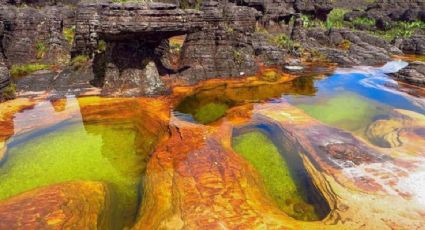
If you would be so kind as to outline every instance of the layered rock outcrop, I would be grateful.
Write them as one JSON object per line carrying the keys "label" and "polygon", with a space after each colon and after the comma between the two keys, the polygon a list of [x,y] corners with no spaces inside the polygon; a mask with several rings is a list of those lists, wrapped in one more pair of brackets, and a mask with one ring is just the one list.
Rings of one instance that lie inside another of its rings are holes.
{"label": "layered rock outcrop", "polygon": [[425,53],[425,34],[423,35],[416,35],[409,38],[403,38],[397,39],[394,41],[394,45],[400,48],[403,52],[403,53],[410,54],[424,55]]}
{"label": "layered rock outcrop", "polygon": [[390,60],[391,60],[391,55],[397,54],[401,54],[401,52],[398,48],[379,38],[371,35],[365,32],[352,31],[348,29],[333,29],[326,31],[319,28],[307,30],[307,34],[303,41],[305,42],[305,46],[312,49],[316,49],[323,54],[331,61],[343,65],[371,65],[382,64]]}
{"label": "layered rock outcrop", "polygon": [[201,9],[204,13],[202,20],[205,22],[204,28],[200,31],[188,34],[181,52],[181,67],[187,66],[191,67],[179,74],[189,81],[197,81],[217,77],[241,76],[247,74],[254,74],[257,70],[257,66],[254,59],[255,55],[252,43],[252,36],[255,31],[256,19],[255,20],[256,12],[253,8],[237,6],[234,4],[220,5],[213,1],[204,3]]}
{"label": "layered rock outcrop", "polygon": [[11,83],[9,71],[8,69],[2,60],[0,58],[0,102],[6,99],[10,99],[9,96],[10,95],[5,95],[8,87],[10,87]]}
{"label": "layered rock outcrop", "polygon": [[[86,3],[78,6],[76,18],[76,34],[74,46],[74,55],[94,55],[96,81],[98,86],[102,86],[105,92],[116,93],[122,95],[155,95],[164,93],[165,87],[159,76],[159,72],[166,73],[174,72],[161,60],[167,50],[168,38],[202,29],[203,25],[199,11],[178,9],[175,5],[162,3],[140,4],[136,3],[116,4],[105,3],[97,4]],[[99,50],[99,45],[103,41],[105,50]]]}
{"label": "layered rock outcrop", "polygon": [[267,24],[271,21],[277,22],[282,21],[288,22],[295,13],[299,13],[308,14],[322,20],[326,19],[327,15],[332,9],[332,1],[326,0],[320,0],[316,1],[312,0],[245,0],[241,1],[230,1],[236,3],[240,5],[252,7],[256,9],[261,14],[258,16],[263,23]]}
{"label": "layered rock outcrop", "polygon": [[10,65],[15,64],[24,64],[33,62],[48,63],[61,63],[66,62],[69,57],[69,51],[70,45],[66,40],[63,33],[64,27],[64,16],[58,8],[53,7],[49,7],[38,9],[30,7],[17,7],[3,4],[0,8],[0,26],[3,48],[3,53],[7,61]]}

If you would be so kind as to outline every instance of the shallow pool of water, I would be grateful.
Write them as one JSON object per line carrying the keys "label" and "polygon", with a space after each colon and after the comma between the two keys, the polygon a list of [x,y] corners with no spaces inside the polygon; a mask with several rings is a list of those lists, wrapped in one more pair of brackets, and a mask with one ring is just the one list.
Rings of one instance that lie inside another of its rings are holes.
{"label": "shallow pool of water", "polygon": [[274,144],[269,138],[265,132],[266,131],[256,127],[257,128],[251,128],[235,131],[232,144],[234,150],[243,156],[246,160],[252,164],[262,177],[266,190],[281,210],[285,212],[290,216],[299,220],[310,221],[323,219],[329,213],[329,208],[323,198],[320,197],[320,193],[315,189],[302,164],[301,158],[298,157],[296,152],[292,152],[288,149],[281,149]]}
{"label": "shallow pool of water", "polygon": [[55,124],[42,126],[33,130],[12,136],[7,143],[8,149],[0,167],[0,200],[5,199],[31,189],[62,182],[79,180],[98,181],[106,183],[109,189],[112,203],[112,220],[113,229],[121,229],[125,226],[131,226],[135,218],[140,201],[142,176],[146,167],[150,145],[154,143],[154,138],[144,134],[139,125],[131,119],[123,119],[113,120],[104,118],[116,112],[105,110],[99,113],[97,118],[92,118],[86,121],[80,113],[77,98],[68,98],[60,110],[57,103],[41,102],[32,109],[16,115],[15,122],[15,128],[24,130],[42,121],[60,119]]}
{"label": "shallow pool of water", "polygon": [[[111,190],[113,210],[112,217],[113,229],[122,229],[132,225],[136,217],[142,194],[142,180],[149,157],[160,135],[157,130],[152,128],[146,114],[136,109],[138,103],[129,103],[117,102],[114,109],[100,101],[96,101],[94,108],[80,108],[79,99],[71,97],[64,100],[41,101],[34,108],[15,114],[13,125],[16,134],[8,138],[6,156],[0,163],[0,201],[32,189],[65,181],[84,180],[105,182]],[[396,71],[405,64],[401,62],[393,62],[381,68],[369,67],[358,67],[350,69],[338,69],[335,73],[325,77],[312,75],[302,76],[290,82],[258,85],[222,83],[214,87],[200,88],[177,104],[172,111],[165,111],[173,113],[176,118],[199,124],[207,125],[227,119],[226,115],[232,108],[247,104],[257,104],[288,102],[321,122],[350,132],[357,136],[367,140],[366,130],[375,121],[388,118],[393,109],[404,109],[425,115],[425,99],[413,96],[397,90],[397,83],[389,78],[386,73]],[[250,128],[251,120],[245,121],[247,128],[238,128],[233,132],[232,147],[254,167],[261,177],[268,194],[280,209],[297,220],[314,221],[323,219],[330,211],[328,204],[314,186],[312,181],[295,149],[288,149],[288,143],[282,143],[283,134],[261,123]],[[152,111],[150,116],[155,117],[159,111]],[[149,123],[146,127],[142,123]],[[418,131],[418,135],[424,134]]]}

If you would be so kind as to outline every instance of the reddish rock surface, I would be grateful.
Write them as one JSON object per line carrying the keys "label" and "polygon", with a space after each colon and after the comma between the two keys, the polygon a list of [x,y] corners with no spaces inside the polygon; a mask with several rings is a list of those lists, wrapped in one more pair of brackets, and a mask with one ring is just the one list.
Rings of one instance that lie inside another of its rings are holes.
{"label": "reddish rock surface", "polygon": [[105,185],[98,182],[69,182],[36,189],[19,195],[5,201],[0,201],[0,229],[97,229],[106,229],[108,225],[107,215],[109,203],[108,191]]}

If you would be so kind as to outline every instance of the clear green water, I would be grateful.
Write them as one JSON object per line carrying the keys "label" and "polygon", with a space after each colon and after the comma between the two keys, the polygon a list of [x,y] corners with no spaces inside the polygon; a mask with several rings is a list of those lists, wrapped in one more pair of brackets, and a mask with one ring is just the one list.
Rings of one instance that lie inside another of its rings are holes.
{"label": "clear green water", "polygon": [[80,123],[60,127],[56,130],[39,135],[19,143],[9,142],[8,158],[0,168],[0,199],[4,199],[28,190],[42,186],[67,181],[78,180],[105,181],[111,188],[113,200],[113,223],[114,229],[122,229],[123,226],[131,223],[137,211],[139,196],[138,192],[146,156],[136,151],[138,143],[137,131],[127,124],[102,125],[98,124],[84,124]]}
{"label": "clear green water", "polygon": [[217,120],[223,116],[226,112],[228,110],[229,106],[223,103],[209,103],[203,106],[202,106],[195,112],[194,117],[197,121],[203,124],[207,124]]}
{"label": "clear green water", "polygon": [[294,104],[311,116],[325,123],[351,132],[362,133],[370,123],[378,117],[389,113],[389,108],[376,102],[372,101],[353,93],[344,92],[332,97],[324,97],[317,101],[306,103]]}
{"label": "clear green water", "polygon": [[313,205],[306,202],[303,196],[299,186],[293,176],[288,164],[281,155],[278,149],[268,137],[260,131],[251,131],[237,136],[233,138],[233,149],[240,154],[253,165],[262,177],[266,189],[271,197],[281,209],[289,215],[300,220],[319,220],[320,218]]}

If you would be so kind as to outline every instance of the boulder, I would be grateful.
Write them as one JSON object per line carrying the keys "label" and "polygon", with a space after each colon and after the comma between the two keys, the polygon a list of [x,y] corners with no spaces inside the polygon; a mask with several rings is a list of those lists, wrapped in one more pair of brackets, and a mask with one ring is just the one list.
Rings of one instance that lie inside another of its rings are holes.
{"label": "boulder", "polygon": [[393,43],[401,49],[404,53],[409,54],[425,55],[425,35],[416,35],[409,38],[402,38],[395,41]]}

